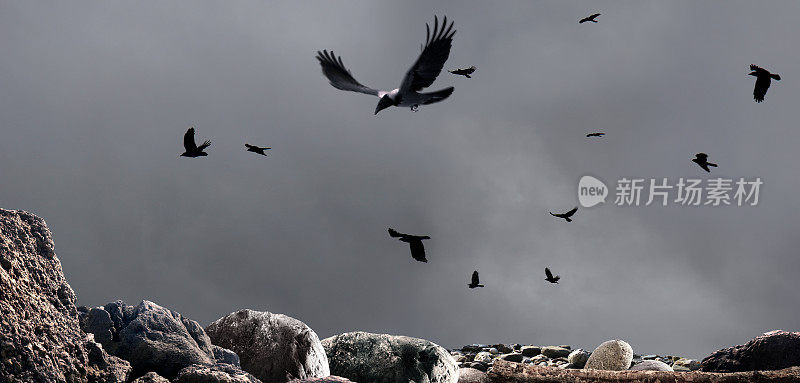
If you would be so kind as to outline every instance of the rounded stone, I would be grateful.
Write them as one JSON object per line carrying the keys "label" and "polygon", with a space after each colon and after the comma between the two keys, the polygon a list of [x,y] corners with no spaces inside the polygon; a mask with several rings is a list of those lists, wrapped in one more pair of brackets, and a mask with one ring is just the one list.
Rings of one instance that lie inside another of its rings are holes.
{"label": "rounded stone", "polygon": [[621,340],[610,340],[601,344],[593,351],[584,368],[590,369],[609,370],[626,370],[630,367],[633,357],[633,351],[631,347],[628,343]]}

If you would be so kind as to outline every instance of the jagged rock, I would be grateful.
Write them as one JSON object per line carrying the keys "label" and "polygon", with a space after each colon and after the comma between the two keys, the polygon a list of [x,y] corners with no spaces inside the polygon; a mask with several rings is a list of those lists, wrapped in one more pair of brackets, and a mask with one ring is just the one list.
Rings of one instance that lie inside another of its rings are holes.
{"label": "jagged rock", "polygon": [[130,383],[171,383],[167,379],[162,377],[154,372],[150,372],[138,378]]}
{"label": "jagged rock", "polygon": [[657,360],[645,360],[633,366],[628,370],[639,371],[673,371],[672,367],[665,363]]}
{"label": "jagged rock", "polygon": [[217,363],[223,363],[230,364],[236,367],[240,367],[240,359],[238,355],[233,351],[216,345],[212,345],[213,355]]}
{"label": "jagged rock", "polygon": [[616,371],[563,369],[528,365],[498,360],[488,374],[490,382],[505,383],[601,383],[656,383],[660,382],[681,383],[739,383],[756,382],[761,383],[796,382],[800,381],[800,367],[794,367],[782,370],[728,373],[710,373],[697,371],[687,372],[641,371]]}
{"label": "jagged rock", "polygon": [[498,353],[505,354],[514,352],[513,348],[512,348],[504,344],[496,344],[491,346],[491,348],[498,350]]}
{"label": "jagged rock", "polygon": [[566,357],[572,352],[568,349],[560,346],[546,346],[541,349],[541,354],[542,354],[550,358]]}
{"label": "jagged rock", "polygon": [[84,330],[102,336],[99,340],[107,352],[130,362],[132,367],[131,376],[138,377],[152,371],[168,379],[174,378],[180,370],[193,364],[213,364],[214,356],[210,340],[198,323],[183,317],[181,314],[145,300],[135,306],[126,306],[123,301],[112,302],[103,307],[91,309],[81,321],[84,325]]}
{"label": "jagged rock", "polygon": [[491,363],[493,359],[493,355],[491,353],[484,351],[477,353],[472,361],[486,363]]}
{"label": "jagged rock", "polygon": [[252,375],[239,369],[232,365],[228,364],[201,365],[196,364],[181,369],[172,383],[261,383],[261,381]]}
{"label": "jagged rock", "polygon": [[701,367],[702,371],[727,372],[762,370],[775,370],[795,366],[800,366],[800,332],[771,331],[753,339],[745,345],[740,345],[716,351],[701,361]]}
{"label": "jagged rock", "polygon": [[592,353],[586,363],[585,369],[611,370],[627,370],[630,366],[633,359],[633,350],[629,344],[621,340],[609,340],[598,346]]}
{"label": "jagged rock", "polygon": [[250,310],[240,310],[219,319],[209,325],[206,330],[213,344],[232,350],[238,355],[241,361],[241,368],[265,382],[285,382],[292,379],[304,379],[331,375],[325,351],[316,333],[301,321],[284,315]]}
{"label": "jagged rock", "polygon": [[458,368],[452,356],[443,348],[429,341],[410,337],[360,332],[351,332],[327,338],[322,343],[328,356],[332,373],[357,382],[388,383],[427,382],[434,383],[456,383],[458,379]]}
{"label": "jagged rock", "polygon": [[584,367],[590,356],[590,353],[587,351],[582,349],[578,349],[571,352],[568,357],[568,361],[570,365],[569,369],[570,368],[575,368],[580,369]]}
{"label": "jagged rock", "polygon": [[124,382],[128,377],[131,368],[126,362],[110,356],[80,329],[74,293],[64,277],[60,261],[56,256],[51,233],[42,219],[27,212],[0,209],[0,382],[76,382]]}
{"label": "jagged rock", "polygon": [[471,368],[460,368],[459,371],[459,376],[458,383],[489,383],[488,376],[485,372]]}

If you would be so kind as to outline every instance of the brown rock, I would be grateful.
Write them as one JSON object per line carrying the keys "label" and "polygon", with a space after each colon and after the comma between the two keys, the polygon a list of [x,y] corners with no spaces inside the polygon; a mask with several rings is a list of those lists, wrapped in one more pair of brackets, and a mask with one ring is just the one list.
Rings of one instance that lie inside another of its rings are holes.
{"label": "brown rock", "polygon": [[746,344],[719,350],[706,357],[701,363],[701,370],[712,372],[729,372],[763,370],[776,370],[800,365],[800,332],[772,331],[755,338]]}
{"label": "brown rock", "polygon": [[638,371],[577,370],[563,369],[526,365],[501,360],[497,360],[488,376],[491,383],[580,383],[668,383],[725,383],[800,382],[800,367],[794,367],[782,370],[727,373],[713,373],[696,371],[690,372]]}

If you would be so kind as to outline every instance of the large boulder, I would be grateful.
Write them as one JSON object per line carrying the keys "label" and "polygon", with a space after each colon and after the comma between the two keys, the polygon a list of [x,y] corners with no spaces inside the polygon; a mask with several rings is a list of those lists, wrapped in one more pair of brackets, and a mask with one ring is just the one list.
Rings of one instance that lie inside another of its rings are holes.
{"label": "large boulder", "polygon": [[459,376],[458,383],[489,383],[488,375],[484,372],[476,369],[470,368],[459,368]]}
{"label": "large boulder", "polygon": [[182,369],[177,375],[177,377],[171,382],[176,383],[261,383],[261,381],[250,374],[241,370],[233,365],[223,363],[212,365],[192,365]]}
{"label": "large boulder", "polygon": [[568,361],[571,366],[578,369],[583,368],[587,362],[591,354],[589,352],[582,349],[578,349],[571,352],[568,357]]}
{"label": "large boulder", "polygon": [[241,368],[264,382],[284,382],[294,379],[304,379],[331,375],[325,351],[316,333],[301,321],[284,315],[250,310],[240,310],[219,319],[209,325],[206,330],[213,344],[234,351],[240,358]]}
{"label": "large boulder", "polygon": [[42,219],[27,212],[0,209],[0,382],[123,382],[127,380],[131,369],[127,362],[108,355],[95,341],[93,336],[88,336],[80,329],[74,293],[64,277],[60,261],[56,256],[51,233]]}
{"label": "large boulder", "polygon": [[585,369],[612,370],[627,370],[630,366],[633,359],[633,350],[629,344],[621,340],[610,340],[603,343],[596,348],[588,359],[585,365]]}
{"label": "large boulder", "polygon": [[344,377],[357,382],[384,383],[402,383],[415,382],[438,383],[456,383],[459,378],[458,368],[454,359],[447,350],[429,341],[410,337],[360,332],[350,332],[324,339],[322,343],[328,356],[332,374]]}
{"label": "large boulder", "polygon": [[87,332],[92,333],[109,353],[128,361],[133,369],[130,375],[135,378],[152,371],[167,379],[174,379],[182,368],[195,364],[211,364],[215,361],[213,348],[210,340],[199,324],[195,321],[185,318],[180,314],[149,301],[143,301],[136,306],[129,306],[120,301],[115,301],[103,307],[94,308],[81,315],[82,328]]}
{"label": "large boulder", "polygon": [[789,332],[778,330],[763,334],[753,339],[745,345],[740,345],[716,351],[701,361],[701,370],[712,372],[730,372],[764,370],[776,370],[800,365],[800,332]]}

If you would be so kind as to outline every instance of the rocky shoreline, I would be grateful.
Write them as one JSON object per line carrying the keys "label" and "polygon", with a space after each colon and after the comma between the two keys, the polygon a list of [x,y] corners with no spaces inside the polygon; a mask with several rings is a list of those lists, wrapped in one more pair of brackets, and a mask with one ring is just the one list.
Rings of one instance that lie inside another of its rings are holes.
{"label": "rocky shoreline", "polygon": [[623,340],[610,340],[589,351],[565,345],[549,346],[511,344],[471,345],[449,351],[427,340],[403,336],[354,332],[336,335],[322,340],[303,322],[285,315],[244,309],[225,315],[205,327],[179,313],[146,300],[132,306],[120,300],[96,307],[75,307],[75,293],[65,280],[50,232],[42,219],[26,212],[0,209],[0,382],[194,383],[303,382],[336,383],[356,382],[367,383],[587,382],[594,381],[623,382],[695,382],[800,381],[800,356],[800,332],[774,331],[760,335],[746,344],[718,351],[700,361],[673,356],[639,355]]}

